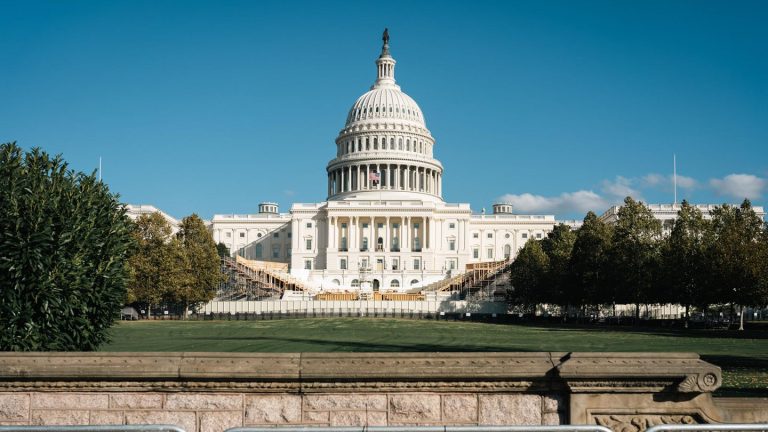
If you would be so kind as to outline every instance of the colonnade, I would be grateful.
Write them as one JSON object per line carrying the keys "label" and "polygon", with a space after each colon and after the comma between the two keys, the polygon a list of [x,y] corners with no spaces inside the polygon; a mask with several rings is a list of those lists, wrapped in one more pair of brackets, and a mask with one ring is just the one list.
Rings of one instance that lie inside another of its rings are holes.
{"label": "colonnade", "polygon": [[[348,165],[331,170],[328,174],[328,197],[345,192],[375,190],[397,190],[423,192],[438,196],[442,195],[442,172],[431,168],[413,165],[379,163],[375,164]],[[378,173],[378,181],[374,178],[373,173]]]}
{"label": "colonnade", "polygon": [[420,252],[431,247],[435,241],[434,219],[430,217],[402,216],[346,216],[329,218],[328,231],[328,247],[330,251],[349,252]]}

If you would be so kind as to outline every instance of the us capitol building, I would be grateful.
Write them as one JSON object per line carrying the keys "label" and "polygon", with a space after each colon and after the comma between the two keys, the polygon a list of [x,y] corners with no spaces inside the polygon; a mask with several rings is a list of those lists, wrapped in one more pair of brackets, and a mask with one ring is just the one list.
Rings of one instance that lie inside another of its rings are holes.
{"label": "us capitol building", "polygon": [[395,83],[396,60],[390,55],[388,34],[385,30],[382,52],[376,61],[377,78],[370,90],[359,97],[348,112],[345,124],[336,139],[336,155],[327,164],[327,200],[319,203],[294,203],[289,213],[280,213],[275,203],[260,203],[257,215],[214,215],[209,225],[215,241],[227,245],[232,252],[250,260],[287,264],[287,271],[311,290],[320,291],[348,290],[401,291],[411,290],[465,271],[467,264],[512,259],[528,238],[542,238],[556,225],[554,215],[515,215],[510,204],[494,204],[492,214],[473,214],[469,204],[444,202],[442,195],[443,166],[434,156],[436,142],[426,125],[425,118],[418,104]]}

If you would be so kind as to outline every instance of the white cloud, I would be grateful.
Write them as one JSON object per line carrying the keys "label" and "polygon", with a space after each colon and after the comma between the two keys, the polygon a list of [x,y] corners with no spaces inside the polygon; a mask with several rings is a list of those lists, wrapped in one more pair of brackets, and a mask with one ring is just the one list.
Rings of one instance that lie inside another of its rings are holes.
{"label": "white cloud", "polygon": [[710,179],[709,184],[712,189],[719,195],[727,196],[738,199],[748,198],[753,199],[761,197],[763,191],[768,185],[768,180],[749,174],[731,174],[719,179]]}
{"label": "white cloud", "polygon": [[[672,190],[674,183],[674,176],[670,175],[663,175],[656,173],[651,173],[641,178],[641,186],[648,188],[658,188],[664,190]],[[677,174],[677,184],[678,188],[689,190],[694,189],[698,187],[698,182],[693,178]]]}
{"label": "white cloud", "polygon": [[555,197],[548,197],[526,193],[518,195],[514,194],[508,194],[499,198],[499,201],[512,204],[515,211],[521,213],[545,213],[550,214],[581,213],[585,213],[590,210],[599,213],[603,211],[609,206],[608,202],[595,192],[586,190],[580,190],[575,192],[565,193]]}
{"label": "white cloud", "polygon": [[602,191],[616,200],[623,200],[625,197],[630,196],[638,200],[642,199],[641,193],[632,186],[636,181],[632,179],[621,176],[617,176],[614,181],[604,180],[602,183]]}

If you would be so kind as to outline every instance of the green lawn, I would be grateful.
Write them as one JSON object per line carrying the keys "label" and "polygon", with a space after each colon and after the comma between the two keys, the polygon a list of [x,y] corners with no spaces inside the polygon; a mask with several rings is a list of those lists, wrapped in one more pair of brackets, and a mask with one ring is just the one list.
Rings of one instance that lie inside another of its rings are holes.
{"label": "green lawn", "polygon": [[113,343],[103,346],[102,351],[209,351],[232,352],[351,352],[438,351],[611,351],[696,352],[709,361],[724,367],[723,395],[735,391],[768,395],[768,336],[763,332],[741,333],[707,330],[678,331],[655,329],[514,325],[443,321],[359,318],[321,318],[254,321],[156,321],[122,322],[113,328]]}

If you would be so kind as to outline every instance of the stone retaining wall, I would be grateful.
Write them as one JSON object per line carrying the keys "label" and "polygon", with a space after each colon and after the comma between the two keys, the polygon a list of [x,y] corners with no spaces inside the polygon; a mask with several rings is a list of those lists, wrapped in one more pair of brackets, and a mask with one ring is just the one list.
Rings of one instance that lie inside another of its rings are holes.
{"label": "stone retaining wall", "polygon": [[116,424],[175,423],[190,432],[216,432],[237,426],[315,425],[326,426],[602,424],[624,432],[638,431],[657,423],[704,423],[750,421],[768,421],[768,404],[759,400],[744,400],[718,405],[710,393],[721,384],[720,369],[691,354],[483,353],[322,354],[114,353],[109,354],[57,353],[0,353],[0,424]]}

